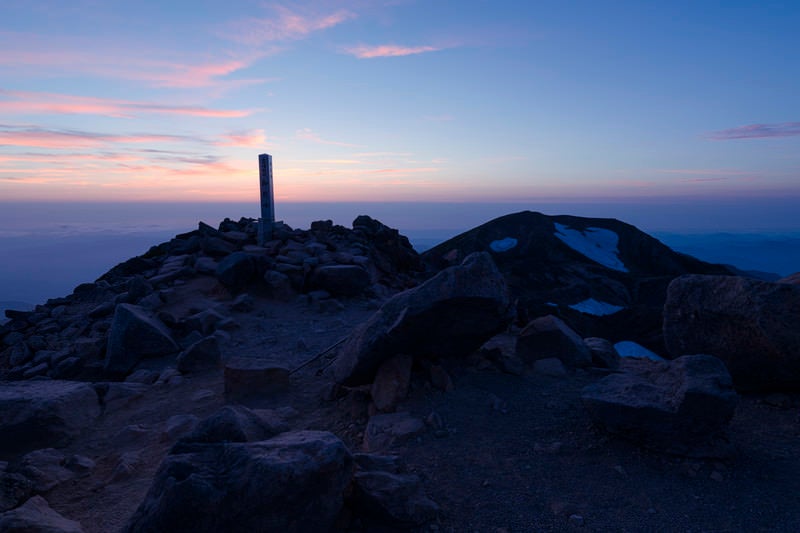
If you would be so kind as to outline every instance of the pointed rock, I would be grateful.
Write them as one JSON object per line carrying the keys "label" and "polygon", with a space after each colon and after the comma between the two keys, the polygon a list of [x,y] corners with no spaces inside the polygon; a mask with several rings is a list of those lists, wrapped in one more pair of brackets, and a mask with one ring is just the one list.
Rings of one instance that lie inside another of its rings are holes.
{"label": "pointed rock", "polygon": [[116,308],[109,334],[104,370],[112,374],[128,374],[141,358],[156,357],[179,352],[179,347],[172,338],[170,332],[162,322],[148,314],[143,308],[130,304],[119,304]]}

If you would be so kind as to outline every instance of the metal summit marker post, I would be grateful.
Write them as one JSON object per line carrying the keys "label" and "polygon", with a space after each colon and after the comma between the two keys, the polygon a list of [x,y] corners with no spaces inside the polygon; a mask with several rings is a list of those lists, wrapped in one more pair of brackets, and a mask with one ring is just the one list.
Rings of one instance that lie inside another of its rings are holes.
{"label": "metal summit marker post", "polygon": [[268,154],[259,154],[259,161],[260,192],[261,204],[261,215],[259,219],[258,234],[259,245],[263,245],[267,241],[272,239],[272,235],[275,218],[274,208],[273,185],[272,156]]}

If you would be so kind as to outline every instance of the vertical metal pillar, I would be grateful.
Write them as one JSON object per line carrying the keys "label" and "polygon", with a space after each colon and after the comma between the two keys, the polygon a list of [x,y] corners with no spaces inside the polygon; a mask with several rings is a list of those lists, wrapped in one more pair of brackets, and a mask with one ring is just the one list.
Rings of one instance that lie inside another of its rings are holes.
{"label": "vertical metal pillar", "polygon": [[261,204],[261,215],[259,219],[259,244],[262,245],[272,239],[272,235],[275,218],[274,208],[273,185],[272,156],[268,154],[259,154],[259,161],[260,192]]}

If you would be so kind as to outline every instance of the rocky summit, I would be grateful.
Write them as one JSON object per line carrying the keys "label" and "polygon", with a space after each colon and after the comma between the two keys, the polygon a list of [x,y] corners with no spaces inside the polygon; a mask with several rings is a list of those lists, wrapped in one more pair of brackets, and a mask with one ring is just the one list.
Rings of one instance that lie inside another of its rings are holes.
{"label": "rocky summit", "polygon": [[323,219],[302,230],[277,222],[270,241],[257,243],[257,220],[227,218],[215,228],[205,223],[114,267],[98,279],[27,311],[8,310],[0,332],[0,531],[50,532],[285,531],[796,531],[800,516],[795,496],[800,490],[798,325],[800,314],[797,274],[773,283],[750,278],[730,267],[709,264],[676,252],[632,226],[619,221],[520,212],[492,220],[419,255],[402,233],[364,214],[348,228]]}

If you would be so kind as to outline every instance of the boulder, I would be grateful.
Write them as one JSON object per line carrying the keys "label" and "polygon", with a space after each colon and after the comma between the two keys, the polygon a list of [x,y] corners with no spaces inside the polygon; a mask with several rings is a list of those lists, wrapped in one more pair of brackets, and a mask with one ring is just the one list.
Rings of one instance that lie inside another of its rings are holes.
{"label": "boulder", "polygon": [[377,372],[370,391],[375,407],[381,411],[394,411],[398,403],[406,397],[409,388],[413,359],[409,355],[399,354],[388,359],[382,363]]}
{"label": "boulder", "polygon": [[425,430],[425,423],[420,419],[412,416],[406,412],[374,415],[370,418],[364,433],[364,449],[369,452],[382,451],[396,445],[402,444]]}
{"label": "boulder", "polygon": [[218,339],[214,336],[208,336],[192,344],[184,351],[179,354],[176,361],[176,368],[182,373],[186,373],[195,372],[199,370],[215,368],[219,366],[221,361],[221,352]]}
{"label": "boulder", "polygon": [[560,319],[552,314],[532,320],[520,333],[516,345],[516,354],[519,358],[528,363],[541,359],[558,358],[569,368],[587,367],[591,365],[592,357],[588,347],[584,343],[580,336]]}
{"label": "boulder", "polygon": [[264,440],[272,437],[289,429],[287,424],[279,417],[271,416],[271,411],[252,410],[240,405],[227,405],[211,416],[200,422],[197,426],[183,441],[201,443],[228,442],[247,442]]}
{"label": "boulder", "polygon": [[359,385],[371,382],[378,368],[383,361],[397,354],[406,353],[414,355],[465,356],[477,349],[487,340],[507,326],[513,314],[505,281],[487,253],[476,253],[467,257],[461,265],[445,269],[421,285],[398,294],[391,298],[365,322],[358,326],[345,342],[332,366],[334,380],[344,385]]}
{"label": "boulder", "polygon": [[179,443],[173,447],[158,469],[147,495],[124,529],[127,533],[158,531],[202,533],[224,531],[275,531],[288,532],[327,531],[331,529],[343,505],[343,493],[353,476],[353,460],[345,445],[331,432],[300,431],[284,434],[266,441],[242,443]]}
{"label": "boulder", "polygon": [[271,296],[275,299],[283,301],[290,301],[295,295],[295,294],[290,277],[286,274],[273,270],[269,270],[264,274],[263,278],[270,292]]}
{"label": "boulder", "polygon": [[402,474],[383,471],[360,471],[354,475],[354,505],[356,511],[375,518],[384,523],[395,523],[399,525],[410,525],[419,526],[436,518],[439,510],[438,505],[427,497],[424,493],[418,476],[411,474]]}
{"label": "boulder", "polygon": [[353,297],[359,294],[371,285],[371,278],[369,272],[360,266],[352,265],[325,265],[317,268],[314,272],[312,279],[312,284],[315,288],[319,288],[327,291],[335,296]]}
{"label": "boulder", "polygon": [[225,285],[234,289],[241,289],[253,280],[257,272],[256,264],[252,256],[244,252],[234,252],[229,255],[219,262],[216,271],[217,278]]}
{"label": "boulder", "polygon": [[617,369],[620,364],[620,355],[613,344],[609,340],[597,337],[588,337],[583,340],[591,355],[591,361],[594,366],[602,368]]}
{"label": "boulder", "polygon": [[64,444],[93,422],[100,413],[100,407],[97,395],[89,384],[76,382],[53,380],[34,381],[4,382],[0,390],[0,450],[5,451],[29,450],[41,445],[58,446]]}
{"label": "boulder", "polygon": [[84,533],[81,525],[77,522],[67,519],[52,509],[44,498],[40,496],[33,496],[21,506],[13,510],[0,514],[0,531],[11,533]]}
{"label": "boulder", "polygon": [[674,356],[686,353],[707,353],[722,359],[730,372],[737,389],[767,391],[786,389],[796,390],[800,388],[800,285],[767,282],[742,277],[690,275],[676,279],[669,286],[664,312],[664,338],[668,351]]}
{"label": "boulder", "polygon": [[281,392],[289,387],[289,369],[268,360],[249,357],[239,357],[228,361],[224,368],[224,388],[225,396],[228,400],[237,401],[252,397],[266,396]]}
{"label": "boulder", "polygon": [[649,448],[676,454],[697,457],[713,457],[724,456],[731,452],[724,432],[733,415],[738,399],[729,374],[722,361],[710,355],[686,355],[671,361],[659,362],[643,360],[629,367],[628,371],[610,375],[583,389],[581,398],[585,407],[596,424],[619,436],[636,441]]}
{"label": "boulder", "polygon": [[32,481],[20,473],[7,471],[0,462],[0,513],[16,508],[31,496],[34,486]]}
{"label": "boulder", "polygon": [[128,374],[141,358],[156,357],[178,352],[179,348],[171,336],[170,332],[162,322],[148,314],[143,308],[130,304],[119,304],[116,308],[109,334],[104,368],[106,372],[113,374]]}

